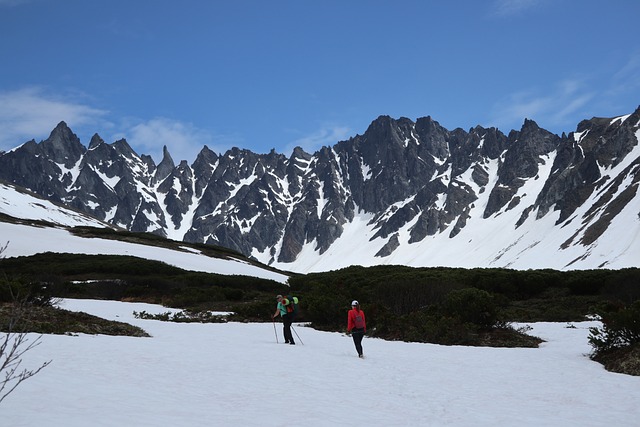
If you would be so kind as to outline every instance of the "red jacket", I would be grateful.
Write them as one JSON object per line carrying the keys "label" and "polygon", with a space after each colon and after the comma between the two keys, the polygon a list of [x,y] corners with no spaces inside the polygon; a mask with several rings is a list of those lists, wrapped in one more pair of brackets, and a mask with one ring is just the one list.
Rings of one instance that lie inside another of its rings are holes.
{"label": "red jacket", "polygon": [[350,333],[351,330],[356,328],[357,317],[360,316],[361,318],[362,329],[366,332],[366,324],[365,315],[363,311],[359,309],[353,308],[348,312],[348,324],[347,329]]}

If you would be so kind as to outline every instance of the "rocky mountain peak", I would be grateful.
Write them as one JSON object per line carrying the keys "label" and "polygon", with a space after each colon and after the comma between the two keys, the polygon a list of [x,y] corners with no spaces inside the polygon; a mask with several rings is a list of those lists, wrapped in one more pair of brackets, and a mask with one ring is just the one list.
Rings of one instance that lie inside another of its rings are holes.
{"label": "rocky mountain peak", "polygon": [[[298,166],[302,167],[306,166],[307,163],[311,161],[312,157],[309,153],[305,152],[301,147],[297,146],[298,147],[295,147],[290,157],[291,162],[295,162],[299,165]],[[300,164],[299,161],[303,161],[304,163],[305,164]]]}
{"label": "rocky mountain peak", "polygon": [[131,159],[132,158],[137,157],[137,154],[132,148],[129,144],[126,139],[122,138],[114,142],[112,146],[116,152],[123,156],[123,157]]}
{"label": "rocky mountain peak", "polygon": [[201,151],[198,154],[193,164],[194,170],[205,165],[213,165],[218,161],[218,156],[215,152],[211,150],[205,145]]}
{"label": "rocky mountain peak", "polygon": [[55,127],[52,131],[50,135],[51,138],[58,135],[72,135],[73,133],[65,121],[60,121]]}
{"label": "rocky mountain peak", "polygon": [[53,130],[48,138],[40,144],[43,155],[52,160],[56,163],[64,165],[66,168],[70,168],[78,162],[86,150],[76,135],[71,130],[64,121],[61,121]]}
{"label": "rocky mountain peak", "polygon": [[[50,199],[63,202],[133,231],[149,231],[176,239],[225,246],[282,268],[300,271],[310,268],[337,268],[346,259],[361,257],[362,263],[410,263],[427,266],[432,258],[445,265],[482,260],[481,266],[510,266],[530,252],[554,265],[599,265],[613,256],[598,251],[598,244],[607,249],[628,235],[613,237],[608,225],[637,205],[639,146],[640,109],[628,116],[583,120],[569,137],[555,135],[526,118],[521,129],[505,135],[495,128],[446,129],[430,117],[411,119],[381,116],[373,120],[365,132],[311,154],[296,146],[289,158],[272,150],[265,155],[234,147],[219,156],[205,145],[191,166],[184,161],[176,166],[165,145],[161,163],[156,167],[150,156],[136,154],[124,139],[107,145],[97,134],[92,137],[87,153],[65,123],[58,125],[46,142],[25,144],[0,156],[0,178],[22,185]],[[488,255],[485,246],[497,239],[503,244]],[[564,251],[569,247],[581,255],[569,259]],[[637,221],[610,229],[637,227]],[[449,261],[442,254],[452,254]]]}
{"label": "rocky mountain peak", "polygon": [[92,150],[105,143],[103,139],[96,133],[92,136],[92,137],[90,141],[88,149]]}

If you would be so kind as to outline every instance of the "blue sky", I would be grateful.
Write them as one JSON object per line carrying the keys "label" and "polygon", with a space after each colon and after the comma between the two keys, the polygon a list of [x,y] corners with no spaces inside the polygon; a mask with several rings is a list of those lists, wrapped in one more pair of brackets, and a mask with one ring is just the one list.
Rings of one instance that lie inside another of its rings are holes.
{"label": "blue sky", "polygon": [[86,146],[94,132],[110,143],[124,136],[139,154],[150,154],[159,163],[163,145],[167,145],[174,161],[193,161],[204,144],[219,154],[234,146],[265,154],[272,149],[288,155],[297,144],[310,152],[363,132],[378,115],[415,119],[429,115],[447,129],[496,126],[505,133],[520,128],[526,117],[557,134],[574,131],[580,119],[631,114],[640,104],[640,0],[450,0],[446,1],[404,0],[294,0],[182,1],[152,0],[0,0],[0,150],[10,149],[30,139],[44,140],[59,121],[65,120]]}

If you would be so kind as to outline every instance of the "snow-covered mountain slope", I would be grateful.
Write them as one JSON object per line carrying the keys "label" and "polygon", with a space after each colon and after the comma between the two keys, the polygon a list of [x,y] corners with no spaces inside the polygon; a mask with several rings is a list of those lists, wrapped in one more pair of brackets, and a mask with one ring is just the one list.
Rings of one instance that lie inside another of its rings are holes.
{"label": "snow-covered mountain slope", "polygon": [[130,231],[151,232],[186,242],[208,243],[228,247],[276,268],[300,272],[329,270],[351,265],[400,264],[414,266],[445,266],[577,269],[639,267],[640,197],[637,190],[640,183],[640,108],[631,114],[612,118],[594,118],[580,122],[575,132],[558,137],[526,119],[521,129],[505,135],[496,128],[446,129],[428,116],[414,121],[381,116],[372,122],[366,132],[309,155],[297,147],[288,158],[273,151],[263,156],[236,147],[219,156],[205,146],[191,166],[184,160],[176,166],[167,150],[157,166],[149,156],[136,154],[124,139],[108,145],[96,134],[86,149],[63,121],[44,142],[28,142],[0,156],[0,177]]}
{"label": "snow-covered mountain slope", "polygon": [[[344,231],[322,256],[318,256],[315,241],[305,244],[294,264],[300,271],[325,271],[352,265],[398,264],[419,267],[425,266],[476,267],[504,267],[518,269],[552,268],[557,270],[604,268],[616,269],[640,266],[640,197],[636,196],[640,167],[640,145],[636,145],[623,161],[614,167],[603,168],[602,176],[619,177],[615,180],[604,181],[565,221],[559,219],[561,212],[555,209],[540,218],[536,217],[537,210],[532,212],[516,227],[522,216],[522,210],[505,208],[485,219],[481,212],[488,202],[489,192],[481,193],[469,210],[466,225],[454,238],[449,237],[456,224],[449,224],[443,231],[410,243],[410,232],[417,218],[397,230],[399,245],[394,252],[383,258],[376,256],[378,250],[387,242],[385,238],[375,237],[378,226],[372,214],[358,212],[350,223],[344,225]],[[541,180],[528,180],[516,193],[522,206],[533,206],[545,180],[552,172],[553,154],[543,159],[538,174]],[[618,204],[619,211],[611,215],[612,204],[603,199],[614,201],[627,198],[626,192],[633,192],[633,197]],[[494,162],[486,169],[491,179],[497,180],[497,166]],[[596,233],[598,227],[607,229],[596,239],[590,239],[590,233]],[[275,262],[274,266],[282,268],[289,264]],[[260,260],[260,253],[253,253]]]}
{"label": "snow-covered mountain slope", "polygon": [[[18,190],[10,185],[0,184],[0,213],[27,221],[0,222],[0,247],[7,246],[1,256],[8,257],[26,256],[47,252],[93,254],[129,255],[147,259],[161,261],[187,270],[207,272],[228,275],[244,275],[265,278],[286,283],[288,276],[262,268],[239,259],[231,258],[226,259],[210,257],[195,249],[184,246],[177,250],[107,239],[81,237],[69,232],[67,227],[82,226],[105,227],[106,224],[85,214],[78,213]],[[35,226],[28,220],[36,220]],[[52,224],[42,224],[43,220]]]}
{"label": "snow-covered mountain slope", "polygon": [[114,227],[107,223],[82,212],[72,210],[60,204],[54,203],[24,189],[19,189],[10,184],[0,182],[0,214],[5,214],[17,219],[44,221],[48,222],[52,224],[72,227],[77,226],[108,227]]}

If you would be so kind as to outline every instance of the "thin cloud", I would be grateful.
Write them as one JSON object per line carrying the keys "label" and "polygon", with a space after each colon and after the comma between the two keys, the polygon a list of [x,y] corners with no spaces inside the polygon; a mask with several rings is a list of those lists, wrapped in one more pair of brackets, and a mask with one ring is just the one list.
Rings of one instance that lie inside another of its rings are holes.
{"label": "thin cloud", "polygon": [[309,134],[297,139],[288,144],[285,148],[285,154],[289,154],[297,147],[301,147],[305,152],[314,153],[324,146],[332,146],[338,142],[349,137],[351,132],[350,128],[346,126],[336,125],[327,125]]}
{"label": "thin cloud", "polygon": [[154,118],[146,121],[117,119],[118,127],[108,120],[109,112],[89,105],[82,100],[83,94],[63,95],[51,92],[42,87],[27,87],[19,90],[0,92],[0,151],[7,151],[33,139],[37,141],[46,139],[59,122],[65,121],[73,131],[79,136],[82,143],[88,145],[90,137],[101,129],[111,131],[118,129],[110,142],[124,137],[139,154],[150,154],[158,163],[162,158],[162,147],[166,144],[174,161],[186,160],[191,164],[205,145],[214,151],[219,152],[227,149],[220,144],[237,142],[237,138],[220,136],[215,136],[208,131],[198,128],[192,124],[165,118]]}
{"label": "thin cloud", "polygon": [[214,136],[207,131],[196,127],[192,124],[166,118],[158,117],[129,126],[125,132],[116,135],[114,139],[125,138],[132,145],[138,154],[150,154],[158,164],[163,158],[162,146],[167,146],[169,153],[176,164],[185,159],[190,165],[196,159],[197,155],[205,145],[214,151],[219,151],[213,146]]}
{"label": "thin cloud", "polygon": [[99,124],[105,126],[104,118],[107,111],[88,106],[76,99],[67,98],[46,92],[43,88],[35,87],[30,87],[12,91],[0,92],[0,149],[4,150],[13,148],[31,139],[45,139],[60,121],[65,121],[75,131],[79,128],[91,126],[95,127]]}
{"label": "thin cloud", "polygon": [[17,6],[29,3],[33,0],[0,0],[0,7],[12,7]]}
{"label": "thin cloud", "polygon": [[100,24],[98,24],[98,28],[102,31],[116,37],[131,40],[139,40],[152,41],[154,38],[151,32],[145,29],[143,25],[139,25],[133,26],[125,24],[121,19],[115,18],[111,20]]}
{"label": "thin cloud", "polygon": [[617,92],[630,91],[640,88],[640,50],[635,50],[630,56],[628,60],[614,75],[612,81],[612,87],[611,91],[615,93]]}
{"label": "thin cloud", "polygon": [[576,118],[580,115],[580,111],[597,95],[589,90],[584,82],[580,80],[564,80],[545,93],[533,89],[514,93],[501,101],[494,107],[490,126],[496,126],[505,131],[512,129],[519,129],[525,118],[534,120],[541,126],[545,128],[560,128],[564,131],[573,130],[577,123]]}
{"label": "thin cloud", "polygon": [[495,0],[492,5],[491,14],[495,16],[502,17],[508,17],[521,14],[539,5],[543,1],[539,0]]}
{"label": "thin cloud", "polygon": [[[637,106],[637,100],[633,100],[633,95],[640,87],[640,50],[634,50],[625,61],[617,67],[613,66],[607,68],[605,72],[595,72],[578,79],[567,79],[549,88],[532,88],[514,93],[497,102],[493,108],[488,126],[495,126],[504,131],[519,129],[524,118],[533,119],[541,126],[556,133],[573,131],[581,120],[588,119],[605,111],[612,111],[611,115],[627,113]],[[593,90],[597,86],[600,90]],[[592,83],[599,80],[598,84]]]}

